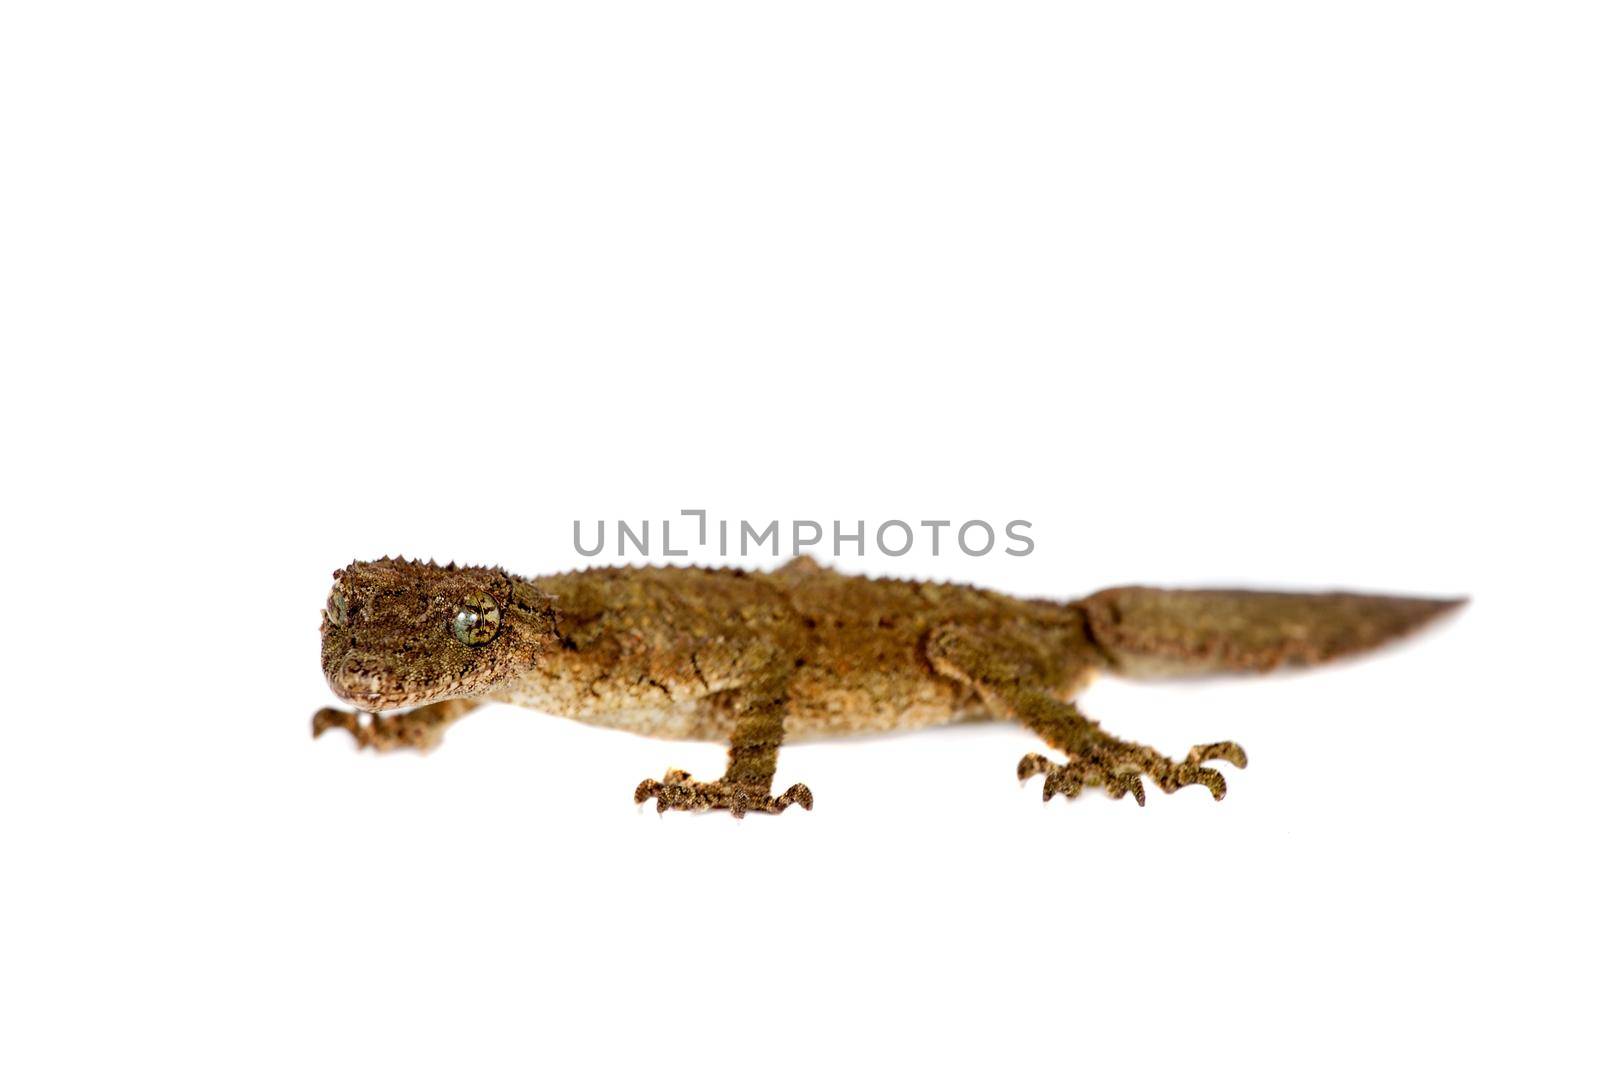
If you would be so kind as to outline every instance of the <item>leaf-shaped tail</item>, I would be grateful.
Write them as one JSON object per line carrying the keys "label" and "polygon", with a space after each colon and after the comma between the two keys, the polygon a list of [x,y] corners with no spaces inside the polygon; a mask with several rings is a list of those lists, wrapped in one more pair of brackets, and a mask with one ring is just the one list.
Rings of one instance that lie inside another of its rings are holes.
{"label": "leaf-shaped tail", "polygon": [[1308,665],[1376,647],[1411,631],[1466,600],[1386,596],[1336,592],[1310,594],[1233,590],[1174,590],[1140,587],[1120,587],[1101,591],[1078,603],[1085,611],[1091,636],[1111,658],[1118,673],[1138,677],[1244,671],[1267,671],[1283,665]]}

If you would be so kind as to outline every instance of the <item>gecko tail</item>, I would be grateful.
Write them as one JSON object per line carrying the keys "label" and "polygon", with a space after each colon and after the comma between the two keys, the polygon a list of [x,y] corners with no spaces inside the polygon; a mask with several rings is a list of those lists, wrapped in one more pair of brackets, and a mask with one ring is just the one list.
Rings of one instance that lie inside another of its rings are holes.
{"label": "gecko tail", "polygon": [[1117,673],[1135,678],[1269,670],[1282,666],[1317,664],[1376,647],[1410,632],[1467,601],[1344,593],[1291,593],[1233,590],[1175,590],[1141,587],[1119,587],[1101,591],[1079,602],[1095,642],[1108,654]]}

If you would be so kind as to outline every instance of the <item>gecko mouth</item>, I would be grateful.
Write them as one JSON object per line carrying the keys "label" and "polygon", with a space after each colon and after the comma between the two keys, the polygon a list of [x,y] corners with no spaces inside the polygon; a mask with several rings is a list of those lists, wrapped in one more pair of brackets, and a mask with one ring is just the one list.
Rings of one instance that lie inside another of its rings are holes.
{"label": "gecko mouth", "polygon": [[397,671],[391,663],[352,651],[325,673],[330,688],[337,697],[365,710],[389,710],[415,706],[473,691],[479,679],[477,675],[465,672],[434,679]]}

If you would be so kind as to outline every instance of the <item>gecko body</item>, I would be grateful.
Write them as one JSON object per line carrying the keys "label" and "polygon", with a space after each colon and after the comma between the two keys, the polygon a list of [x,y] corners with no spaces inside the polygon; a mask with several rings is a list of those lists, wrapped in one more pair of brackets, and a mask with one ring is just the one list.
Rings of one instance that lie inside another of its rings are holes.
{"label": "gecko body", "polygon": [[321,709],[313,719],[313,733],[343,727],[364,747],[431,749],[449,724],[486,701],[511,702],[645,735],[728,742],[730,762],[722,779],[701,782],[676,769],[637,786],[636,801],[654,798],[659,808],[778,811],[813,800],[804,784],[771,793],[779,746],[786,740],[914,728],[983,717],[1018,721],[1067,754],[1065,764],[1031,753],[1018,764],[1019,777],[1045,776],[1044,796],[1076,795],[1087,785],[1144,801],[1143,775],[1165,791],[1200,783],[1221,799],[1226,782],[1206,761],[1222,759],[1244,767],[1244,751],[1230,741],[1197,746],[1181,761],[1110,735],[1080,713],[1072,700],[1102,670],[1133,676],[1267,670],[1283,664],[1311,664],[1378,645],[1420,625],[1460,601],[1364,595],[1116,588],[1076,601],[1027,600],[962,585],[848,576],[801,557],[774,572],[686,567],[607,568],[525,579],[496,568],[447,566],[396,559],[354,563],[337,572],[322,624],[322,665],[332,691],[361,710]]}

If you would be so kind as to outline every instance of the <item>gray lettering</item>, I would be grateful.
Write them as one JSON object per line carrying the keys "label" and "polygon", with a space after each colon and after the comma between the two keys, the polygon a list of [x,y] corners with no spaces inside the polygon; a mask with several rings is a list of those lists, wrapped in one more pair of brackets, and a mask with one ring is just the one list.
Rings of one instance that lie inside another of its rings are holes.
{"label": "gray lettering", "polygon": [[[880,525],[876,534],[876,542],[880,552],[893,557],[898,557],[908,552],[912,546],[914,535],[910,525],[900,520],[889,520]],[[892,550],[886,545],[884,534],[891,527],[897,527],[904,531],[905,538],[904,543],[898,550]]]}
{"label": "gray lettering", "polygon": [[617,523],[618,535],[618,544],[617,555],[622,556],[626,554],[626,541],[632,540],[639,554],[649,556],[649,520],[643,520],[642,525],[643,540],[636,536],[624,520],[618,519]]}
{"label": "gray lettering", "polygon": [[[995,541],[995,532],[989,524],[981,520],[972,520],[961,526],[958,532],[958,542],[963,552],[970,556],[978,556],[985,555],[993,548]],[[967,545],[967,532],[974,527],[981,527],[987,537],[987,542],[981,550],[975,551]]]}
{"label": "gray lettering", "polygon": [[[755,544],[761,545],[769,535],[772,539],[772,556],[778,556],[780,547],[779,528],[779,522],[775,519],[766,527],[760,535],[755,537]],[[750,554],[748,536],[755,533],[755,529],[747,521],[741,520],[740,527],[740,534],[741,554]]]}
{"label": "gray lettering", "polygon": [[670,544],[670,520],[663,519],[662,551],[663,555],[669,557],[682,557],[688,554],[686,549],[673,550]]}
{"label": "gray lettering", "polygon": [[1012,539],[1026,544],[1026,548],[1019,550],[1011,548],[1006,549],[1007,554],[1015,556],[1025,556],[1031,554],[1035,546],[1032,538],[1016,532],[1017,527],[1031,529],[1031,522],[1023,520],[1014,520],[1007,524],[1006,532]]}
{"label": "gray lettering", "polygon": [[[793,552],[797,555],[801,554],[803,549],[820,543],[823,535],[823,528],[819,523],[808,520],[797,520],[792,523]],[[803,539],[800,532],[802,527],[808,527],[814,532],[813,536]]]}
{"label": "gray lettering", "polygon": [[574,520],[573,526],[574,530],[574,536],[573,541],[575,550],[582,556],[591,557],[600,553],[603,549],[605,541],[605,524],[603,520],[597,523],[598,538],[596,546],[591,550],[586,549],[582,546],[580,534],[581,520]]}
{"label": "gray lettering", "polygon": [[857,521],[857,532],[853,535],[846,535],[841,532],[842,527],[840,521],[836,520],[833,523],[833,555],[843,555],[842,544],[846,541],[854,541],[857,546],[857,556],[864,555],[865,531],[865,521]]}
{"label": "gray lettering", "polygon": [[684,509],[679,513],[686,516],[698,516],[700,533],[698,542],[702,547],[706,545],[707,541],[707,512],[703,509]]}

